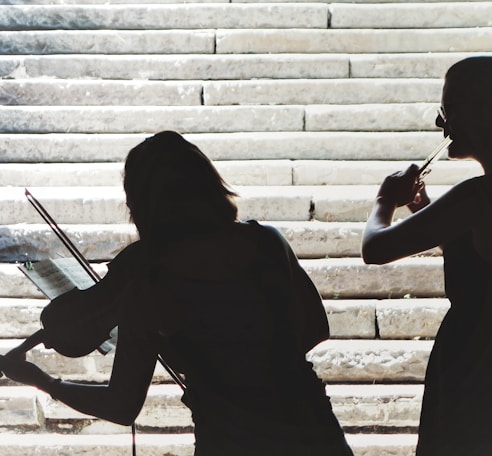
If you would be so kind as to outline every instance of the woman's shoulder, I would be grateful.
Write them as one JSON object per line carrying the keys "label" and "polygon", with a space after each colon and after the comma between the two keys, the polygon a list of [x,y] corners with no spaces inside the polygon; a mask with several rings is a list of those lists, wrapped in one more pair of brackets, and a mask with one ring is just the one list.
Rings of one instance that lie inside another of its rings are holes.
{"label": "woman's shoulder", "polygon": [[252,236],[261,242],[269,242],[274,245],[281,246],[285,248],[289,246],[288,242],[282,234],[279,229],[271,225],[260,223],[256,220],[249,220],[244,222],[238,222],[237,226],[242,230],[246,232],[248,236]]}
{"label": "woman's shoulder", "polygon": [[109,264],[110,270],[116,270],[120,268],[124,267],[126,268],[128,264],[137,262],[141,259],[142,255],[142,242],[139,240],[128,245],[119,252]]}

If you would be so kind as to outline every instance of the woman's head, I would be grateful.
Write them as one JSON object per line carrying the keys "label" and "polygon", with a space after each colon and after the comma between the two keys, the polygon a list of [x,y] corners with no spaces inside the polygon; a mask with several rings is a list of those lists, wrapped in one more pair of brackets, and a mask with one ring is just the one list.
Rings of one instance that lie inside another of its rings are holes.
{"label": "woman's head", "polygon": [[444,130],[445,135],[450,135],[453,142],[449,148],[449,156],[459,158],[469,156],[475,156],[484,152],[490,153],[492,146],[492,57],[481,56],[477,57],[471,57],[460,61],[450,67],[446,74],[441,103],[446,121],[439,124]]}
{"label": "woman's head", "polygon": [[237,218],[237,208],[233,199],[236,194],[229,189],[209,159],[194,145],[186,140],[178,133],[171,131],[163,131],[145,140],[130,151],[125,163],[123,184],[131,217],[137,228],[142,239],[149,238],[156,240],[167,234],[176,235],[194,232],[201,232],[208,228],[213,230],[234,222]]}

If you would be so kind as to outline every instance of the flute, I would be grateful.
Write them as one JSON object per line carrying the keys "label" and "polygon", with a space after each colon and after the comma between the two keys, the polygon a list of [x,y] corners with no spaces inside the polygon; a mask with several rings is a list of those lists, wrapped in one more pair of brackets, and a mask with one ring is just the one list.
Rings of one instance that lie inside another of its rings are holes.
{"label": "flute", "polygon": [[452,140],[448,134],[436,147],[428,156],[423,164],[418,171],[418,178],[421,179],[431,172],[430,165],[437,161],[442,155],[446,148],[451,144]]}

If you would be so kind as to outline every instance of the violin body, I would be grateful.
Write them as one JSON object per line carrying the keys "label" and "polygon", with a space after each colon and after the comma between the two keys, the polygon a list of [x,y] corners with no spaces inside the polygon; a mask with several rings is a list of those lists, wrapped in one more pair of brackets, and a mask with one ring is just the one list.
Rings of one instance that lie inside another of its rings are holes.
{"label": "violin body", "polygon": [[117,325],[117,311],[113,299],[104,306],[97,300],[87,300],[84,295],[84,291],[75,289],[52,300],[43,310],[40,317],[43,328],[43,342],[46,348],[50,348],[67,357],[78,357],[85,356],[98,348],[103,354],[110,350],[101,347],[101,346],[112,337],[111,333]]}

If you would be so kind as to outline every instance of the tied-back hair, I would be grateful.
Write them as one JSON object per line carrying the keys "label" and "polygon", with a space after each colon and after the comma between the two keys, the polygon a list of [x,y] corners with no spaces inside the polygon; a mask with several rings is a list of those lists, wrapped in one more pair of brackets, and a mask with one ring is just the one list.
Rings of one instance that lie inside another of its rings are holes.
{"label": "tied-back hair", "polygon": [[459,87],[459,93],[453,96],[459,102],[467,101],[479,104],[484,103],[488,104],[492,103],[492,56],[472,56],[459,61],[451,66],[446,73],[446,80],[454,85]]}
{"label": "tied-back hair", "polygon": [[234,201],[236,193],[230,190],[212,163],[198,147],[184,139],[181,135],[173,131],[162,131],[149,138],[130,150],[125,163],[123,184],[131,217],[136,226],[142,240],[157,244],[188,234],[220,229],[229,225],[237,220],[237,207]]}

